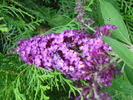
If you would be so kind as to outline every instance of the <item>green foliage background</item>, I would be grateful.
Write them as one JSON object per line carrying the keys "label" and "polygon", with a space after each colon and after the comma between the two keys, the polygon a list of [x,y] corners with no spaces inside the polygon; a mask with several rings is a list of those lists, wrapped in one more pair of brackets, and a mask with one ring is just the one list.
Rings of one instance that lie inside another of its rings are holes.
{"label": "green foliage background", "polygon": [[[12,54],[8,55],[7,52],[17,45],[17,41],[27,38],[30,38],[36,35],[41,34],[49,34],[55,32],[59,33],[60,32],[67,29],[77,29],[81,26],[78,22],[74,22],[76,15],[74,12],[75,0],[23,0],[25,1],[19,0],[1,0],[0,3],[0,43],[1,47],[0,60],[0,98],[3,100],[49,100],[47,99],[54,100],[69,100],[70,94],[76,94],[80,93],[80,88],[75,88],[76,83],[65,78],[65,76],[60,72],[56,70],[52,71],[47,70],[39,67],[37,68],[33,65],[29,66],[22,61],[17,54]],[[99,2],[103,3],[104,2],[112,6],[111,7],[117,11],[119,15],[123,19],[121,19],[125,25],[127,30],[127,34],[129,35],[130,42],[133,43],[133,0],[83,0],[83,5],[86,9],[86,18],[92,18],[95,22],[94,26],[91,27],[95,28],[95,24],[99,26],[104,24],[108,24],[107,20],[104,16],[111,14],[99,9],[102,9]],[[116,65],[122,68],[123,76],[117,76],[119,80],[113,80],[114,85],[110,87],[105,87],[105,91],[109,92],[110,96],[115,100],[133,100],[133,79],[132,81],[133,74],[133,70],[132,65],[128,65],[128,63],[122,62]],[[111,36],[115,39],[117,38],[118,41],[122,41],[120,37],[115,37]],[[116,18],[116,15],[111,15],[111,18]],[[105,14],[101,16],[101,11]],[[117,48],[117,45],[111,45]],[[125,56],[120,59],[126,59]],[[125,87],[127,88],[121,88],[120,86]],[[129,62],[133,62],[130,59]],[[92,32],[88,30],[87,32]],[[132,89],[129,91],[128,89]]]}

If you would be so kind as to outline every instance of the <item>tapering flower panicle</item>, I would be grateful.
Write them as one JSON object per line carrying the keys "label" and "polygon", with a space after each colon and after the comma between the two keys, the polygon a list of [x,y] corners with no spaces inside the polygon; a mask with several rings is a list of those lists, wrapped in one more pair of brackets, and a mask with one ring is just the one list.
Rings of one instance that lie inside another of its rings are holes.
{"label": "tapering flower panicle", "polygon": [[84,1],[78,0],[77,0],[75,4],[76,4],[75,11],[75,12],[77,15],[76,19],[74,20],[80,23],[80,24],[84,26],[80,28],[83,32],[84,31],[88,28],[90,28],[90,24],[91,25],[95,22],[90,18],[86,19],[85,17],[84,19],[85,11],[85,7],[82,6],[83,2]]}
{"label": "tapering flower panicle", "polygon": [[[22,60],[26,62],[28,64],[34,64],[38,67],[43,67],[49,70],[53,70],[54,68],[59,70],[68,78],[74,81],[76,81],[82,79],[89,80],[93,80],[97,87],[101,87],[105,86],[112,85],[111,80],[117,72],[113,64],[110,63],[110,57],[107,52],[107,51],[111,51],[112,49],[109,45],[104,42],[99,35],[95,38],[91,38],[89,37],[90,35],[80,31],[76,30],[65,30],[59,34],[55,33],[44,35],[46,36],[39,35],[29,39],[25,39],[18,42],[18,46],[17,51],[20,55]],[[101,96],[107,94],[101,94],[96,89],[96,94]],[[82,96],[86,95],[86,92],[82,92]],[[92,83],[88,83],[92,85],[94,84]],[[104,29],[103,32],[107,29]],[[88,91],[90,94],[89,90],[85,90]],[[102,33],[105,34],[107,33]],[[84,86],[83,89],[84,91]]]}

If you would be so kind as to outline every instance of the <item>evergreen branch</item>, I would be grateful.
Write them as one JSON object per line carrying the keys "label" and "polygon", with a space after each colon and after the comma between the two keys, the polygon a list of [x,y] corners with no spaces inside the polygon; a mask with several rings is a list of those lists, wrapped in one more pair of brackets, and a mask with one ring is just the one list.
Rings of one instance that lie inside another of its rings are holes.
{"label": "evergreen branch", "polygon": [[15,75],[19,75],[20,74],[13,71],[9,71],[8,69],[8,71],[0,69],[0,72],[3,72],[7,74]]}

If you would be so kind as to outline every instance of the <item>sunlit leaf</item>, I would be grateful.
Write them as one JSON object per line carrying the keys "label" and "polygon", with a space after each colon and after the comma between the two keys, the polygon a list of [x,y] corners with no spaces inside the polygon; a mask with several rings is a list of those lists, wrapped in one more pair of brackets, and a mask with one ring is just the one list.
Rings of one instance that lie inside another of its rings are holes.
{"label": "sunlit leaf", "polygon": [[102,16],[104,23],[104,24],[108,24],[115,25],[119,28],[115,30],[114,30],[112,34],[114,36],[120,40],[129,44],[130,44],[130,41],[127,29],[121,15],[119,13],[113,6],[113,5],[110,4],[112,3],[107,2],[104,0],[98,0],[98,2],[99,8],[101,13],[98,14],[102,14],[98,16]]}
{"label": "sunlit leaf", "polygon": [[113,39],[109,37],[103,36],[102,39],[108,44],[112,47],[113,47],[113,51],[126,63],[129,67],[133,69],[133,60],[132,62],[133,58],[133,52],[132,52],[126,47],[116,40]]}

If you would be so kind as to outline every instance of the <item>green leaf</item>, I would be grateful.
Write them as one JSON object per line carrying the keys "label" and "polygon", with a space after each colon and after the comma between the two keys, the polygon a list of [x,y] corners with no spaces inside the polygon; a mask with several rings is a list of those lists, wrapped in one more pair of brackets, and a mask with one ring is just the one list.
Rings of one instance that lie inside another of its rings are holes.
{"label": "green leaf", "polygon": [[115,0],[104,0],[106,1],[110,3],[111,3],[111,4],[119,13],[120,10],[118,4],[119,3]]}
{"label": "green leaf", "polygon": [[121,15],[119,13],[113,6],[114,5],[110,5],[112,4],[103,0],[97,0],[99,7],[101,13],[99,13],[100,18],[102,16],[104,23],[104,24],[108,24],[115,25],[119,28],[115,30],[114,30],[111,36],[115,36],[113,37],[117,38],[122,41],[128,44],[130,44],[130,41],[127,29],[125,24],[123,20]]}
{"label": "green leaf", "polygon": [[126,65],[124,68],[124,70],[126,74],[126,76],[130,83],[133,85],[133,69],[132,69],[128,66]]}
{"label": "green leaf", "polygon": [[113,80],[113,85],[111,86],[110,87],[116,90],[118,90],[125,93],[131,93],[132,95],[133,91],[133,86],[130,84],[119,78],[115,80]]}
{"label": "green leaf", "polygon": [[132,62],[133,58],[133,54],[128,48],[124,46],[119,42],[109,37],[103,36],[102,35],[102,39],[113,48],[113,51],[124,61],[127,65],[133,69],[133,60]]}

